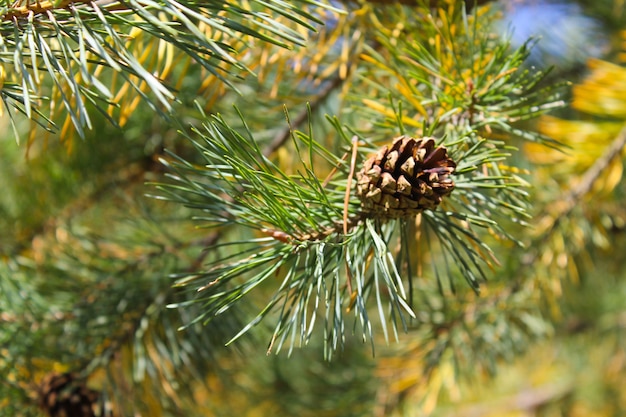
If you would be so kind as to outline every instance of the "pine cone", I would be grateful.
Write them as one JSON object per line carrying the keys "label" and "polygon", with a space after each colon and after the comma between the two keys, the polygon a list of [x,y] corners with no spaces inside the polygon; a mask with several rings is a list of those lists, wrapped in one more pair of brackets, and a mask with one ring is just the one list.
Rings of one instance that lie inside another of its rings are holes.
{"label": "pine cone", "polygon": [[50,417],[96,417],[95,411],[99,396],[98,392],[88,388],[83,381],[78,380],[75,374],[71,373],[66,373],[62,374],[50,374],[44,378],[39,388],[39,405]]}
{"label": "pine cone", "polygon": [[405,217],[415,215],[425,210],[434,210],[441,202],[444,196],[449,195],[454,188],[454,183],[449,176],[455,171],[456,163],[447,156],[447,151],[445,147],[435,147],[435,140],[431,138],[417,139],[405,136],[395,138],[391,145],[381,148],[377,153],[366,160],[362,169],[357,174],[357,195],[361,198],[363,210],[382,217],[391,218]]}

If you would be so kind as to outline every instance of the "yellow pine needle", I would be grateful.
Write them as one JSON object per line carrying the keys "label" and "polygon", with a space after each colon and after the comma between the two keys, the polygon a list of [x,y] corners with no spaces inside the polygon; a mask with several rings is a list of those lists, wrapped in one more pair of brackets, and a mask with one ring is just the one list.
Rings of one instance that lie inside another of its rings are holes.
{"label": "yellow pine needle", "polygon": [[163,63],[163,66],[160,72],[160,79],[166,79],[172,71],[175,53],[175,47],[170,43],[159,40],[158,45],[158,49],[157,56],[159,61]]}
{"label": "yellow pine needle", "polygon": [[[376,101],[368,99],[362,99],[362,103],[373,110],[377,111],[390,118],[395,119],[396,116],[392,108],[388,108]],[[418,128],[422,128],[422,124],[417,120],[406,116],[402,116],[402,122],[406,125]]]}
{"label": "yellow pine needle", "polygon": [[424,117],[428,117],[427,111],[425,109],[417,98],[419,94],[406,78],[400,78],[400,83],[396,85],[398,92],[412,105],[414,109]]}
{"label": "yellow pine needle", "polygon": [[361,60],[371,64],[380,69],[385,71],[386,72],[395,74],[397,72],[390,67],[386,65],[382,62],[371,56],[366,54],[361,54],[360,58]]}
{"label": "yellow pine needle", "polygon": [[[442,70],[438,70],[434,71],[427,67],[421,64],[421,63],[410,58],[404,57],[403,59],[410,63],[410,65],[414,66],[421,69],[433,77],[449,85],[454,85],[455,81],[442,75],[446,71]],[[443,59],[439,62],[443,63]],[[443,67],[447,69],[447,65]],[[437,52],[440,53],[440,51]]]}

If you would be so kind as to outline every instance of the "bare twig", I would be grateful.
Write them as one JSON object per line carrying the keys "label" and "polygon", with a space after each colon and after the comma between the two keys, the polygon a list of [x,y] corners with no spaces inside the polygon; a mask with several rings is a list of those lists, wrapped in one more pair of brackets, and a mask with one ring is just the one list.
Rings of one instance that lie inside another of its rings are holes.
{"label": "bare twig", "polygon": [[[308,109],[301,111],[293,121],[292,126],[284,128],[277,136],[275,136],[271,143],[267,145],[263,151],[264,156],[268,157],[283,145],[289,138],[291,134],[291,128],[302,125],[307,119],[308,115]],[[337,74],[316,97],[314,101],[310,103],[310,107],[311,111],[315,111],[328,98],[330,94],[342,85],[348,77],[344,78],[341,77]]]}
{"label": "bare twig", "polygon": [[575,187],[563,198],[567,204],[559,215],[567,215],[577,204],[582,197],[590,192],[595,182],[607,168],[620,154],[626,145],[626,124],[618,135],[609,146],[601,157],[597,159],[593,165],[586,171],[582,178],[580,183]]}
{"label": "bare twig", "polygon": [[560,198],[556,200],[555,208],[550,212],[543,215],[551,217],[552,221],[546,228],[542,234],[541,239],[544,241],[555,231],[561,220],[568,216],[580,202],[583,197],[591,192],[593,186],[602,174],[615,159],[619,156],[626,145],[626,124],[621,131],[607,148],[602,156],[598,158],[595,162],[583,175],[579,183]]}
{"label": "bare twig", "polygon": [[[580,182],[561,197],[557,199],[555,205],[550,206],[551,212],[547,211],[542,217],[550,220],[543,230],[537,241],[530,246],[535,250],[524,259],[523,265],[528,266],[533,265],[541,253],[540,249],[543,245],[557,229],[561,221],[569,215],[580,202],[582,198],[590,192],[594,184],[608,167],[621,153],[626,146],[626,124],[605,151],[583,175]],[[511,292],[516,292],[521,286],[521,282],[513,286]]]}

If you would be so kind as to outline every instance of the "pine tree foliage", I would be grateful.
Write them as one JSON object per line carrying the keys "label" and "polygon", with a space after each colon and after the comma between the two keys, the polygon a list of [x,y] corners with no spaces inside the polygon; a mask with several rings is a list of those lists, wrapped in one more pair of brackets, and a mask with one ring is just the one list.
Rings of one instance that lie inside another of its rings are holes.
{"label": "pine tree foliage", "polygon": [[[531,350],[532,361],[544,364],[554,353],[530,342],[596,325],[599,332],[581,333],[607,342],[589,347],[596,357],[586,359],[602,383],[605,409],[619,416],[623,368],[623,342],[616,336],[623,327],[623,279],[612,267],[623,227],[620,151],[624,147],[618,105],[621,68],[602,61],[592,61],[591,77],[574,87],[574,107],[604,118],[610,104],[612,121],[582,125],[543,115],[565,103],[558,97],[565,84],[552,84],[543,72],[524,65],[534,41],[515,49],[490,31],[495,15],[489,3],[473,9],[452,1],[238,2],[97,2],[4,4],[1,9],[3,108],[20,136],[24,130],[16,111],[41,126],[31,129],[28,161],[15,144],[0,156],[0,213],[2,260],[0,264],[0,398],[0,415],[54,415],[40,400],[65,397],[49,381],[70,381],[87,401],[97,392],[92,415],[298,415],[302,416],[447,415],[439,405],[470,398],[482,387],[501,393],[487,382]],[[432,139],[451,161],[454,188],[435,208],[398,218],[372,212],[357,195],[358,177],[367,161],[400,136]],[[567,376],[534,395],[530,405],[505,397],[493,410],[562,410],[579,405],[586,380]],[[63,143],[35,140],[42,127],[60,135]],[[569,365],[561,356],[544,366],[556,375]],[[559,323],[561,315],[574,311],[576,323]],[[603,133],[577,142],[574,132]],[[597,269],[610,277],[599,282],[589,278]],[[611,294],[600,301],[586,295],[591,291]],[[539,116],[539,134],[530,120]],[[574,345],[564,355],[577,355]]]}
{"label": "pine tree foliage", "polygon": [[[364,46],[362,75],[350,87],[357,93],[362,83],[368,96],[351,98],[383,113],[378,122],[375,115],[368,119],[377,136],[366,135],[363,127],[341,126],[337,119],[331,119],[337,139],[351,159],[331,154],[315,137],[315,129],[292,131],[295,152],[300,155],[299,167],[290,176],[266,158],[252,131],[237,132],[217,115],[193,140],[204,159],[201,165],[173,159],[171,164],[174,182],[163,196],[201,211],[197,217],[208,227],[236,224],[258,236],[245,243],[240,240],[229,243],[237,249],[224,250],[224,242],[208,251],[223,254],[208,264],[208,270],[180,277],[176,285],[187,287],[197,294],[192,300],[171,307],[201,304],[206,311],[196,320],[206,322],[223,313],[257,287],[269,281],[281,280],[275,294],[244,332],[270,314],[277,312],[276,325],[268,350],[280,349],[286,340],[292,346],[308,343],[319,313],[322,317],[328,356],[343,344],[346,328],[359,327],[363,338],[373,341],[372,315],[377,318],[386,339],[408,329],[416,315],[412,308],[416,280],[435,279],[442,291],[445,285],[455,290],[457,277],[463,277],[475,292],[487,278],[486,271],[498,262],[486,238],[498,242],[512,237],[503,225],[526,222],[525,181],[508,165],[515,148],[496,137],[497,130],[541,142],[542,136],[513,127],[513,123],[540,114],[562,103],[547,89],[537,87],[543,75],[519,68],[529,51],[526,46],[509,55],[507,47],[478,30],[478,19],[452,7],[448,13],[433,17],[426,8],[416,13],[415,19],[422,19],[418,34],[432,40],[432,45],[419,44],[407,27],[375,31],[377,50]],[[377,144],[403,134],[415,137],[432,136],[447,149],[455,164],[453,194],[445,198],[441,208],[398,220],[366,212],[351,189],[355,171]],[[315,172],[315,157],[328,160],[329,168],[338,167],[326,180]],[[398,8],[389,20],[407,21],[406,10]],[[376,84],[377,79],[384,85],[399,85],[399,96]],[[422,239],[428,247],[414,255],[412,249]],[[375,9],[368,20],[383,26]],[[354,324],[345,321],[345,310],[355,315]],[[369,299],[375,300],[377,313],[369,312]],[[431,264],[432,274],[423,272],[422,264]]]}
{"label": "pine tree foliage", "polygon": [[180,60],[201,66],[208,85],[213,79],[226,84],[232,76],[251,70],[237,57],[255,39],[285,47],[303,44],[304,40],[297,30],[280,22],[281,17],[311,30],[318,20],[298,5],[282,1],[252,2],[149,2],[85,1],[37,2],[19,1],[5,4],[0,8],[3,56],[0,74],[3,104],[15,128],[14,115],[17,111],[49,131],[57,131],[57,120],[65,119],[62,125],[64,137],[74,129],[83,137],[85,128],[92,128],[92,112],[97,111],[114,123],[123,124],[140,100],[146,100],[154,110],[166,118],[176,97],[176,66]]}

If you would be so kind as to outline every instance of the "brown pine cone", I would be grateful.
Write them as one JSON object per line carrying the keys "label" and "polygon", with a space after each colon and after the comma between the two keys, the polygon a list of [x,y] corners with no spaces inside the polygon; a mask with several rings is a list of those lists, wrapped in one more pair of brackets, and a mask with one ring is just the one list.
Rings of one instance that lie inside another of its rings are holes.
{"label": "brown pine cone", "polygon": [[95,409],[98,403],[99,395],[97,391],[90,389],[72,373],[57,374],[53,373],[45,377],[39,388],[39,406],[51,417],[96,417]]}
{"label": "brown pine cone", "polygon": [[391,145],[382,147],[377,153],[366,160],[362,169],[357,174],[357,194],[365,211],[380,217],[393,218],[413,216],[425,210],[434,210],[441,202],[443,198],[451,193],[454,188],[454,183],[450,176],[456,168],[456,163],[448,157],[446,147],[435,147],[435,140],[431,138],[416,139],[406,136],[395,138]]}

